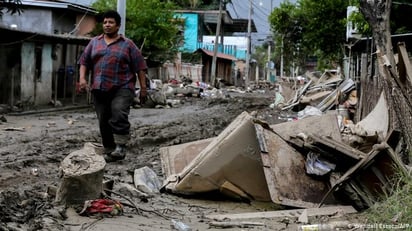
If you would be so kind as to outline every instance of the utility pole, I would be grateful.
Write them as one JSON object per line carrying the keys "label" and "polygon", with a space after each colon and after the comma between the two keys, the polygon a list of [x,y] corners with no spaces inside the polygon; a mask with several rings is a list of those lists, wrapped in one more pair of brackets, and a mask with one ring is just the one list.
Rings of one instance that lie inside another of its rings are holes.
{"label": "utility pole", "polygon": [[211,73],[211,85],[214,86],[216,85],[216,67],[217,57],[218,47],[219,43],[218,43],[220,32],[221,23],[222,19],[222,14],[223,8],[222,6],[223,4],[221,0],[219,0],[219,12],[216,30],[216,32],[214,44],[214,50],[212,62]]}
{"label": "utility pole", "polygon": [[117,10],[121,17],[121,24],[119,30],[119,34],[125,35],[125,31],[126,13],[126,0],[117,0]]}
{"label": "utility pole", "polygon": [[283,60],[284,56],[283,58],[284,44],[284,37],[282,34],[281,41],[281,56],[280,71],[280,78],[283,79],[283,66],[284,68]]}
{"label": "utility pole", "polygon": [[251,47],[251,26],[252,8],[252,0],[249,0],[249,6],[248,23],[247,42],[247,52],[246,57],[245,76],[245,89],[248,90],[249,84],[249,79],[250,65]]}
{"label": "utility pole", "polygon": [[268,52],[267,50],[268,54],[267,67],[267,81],[270,82],[271,70],[271,58],[270,60],[271,54],[271,50],[272,38],[270,37],[267,42],[268,42]]}

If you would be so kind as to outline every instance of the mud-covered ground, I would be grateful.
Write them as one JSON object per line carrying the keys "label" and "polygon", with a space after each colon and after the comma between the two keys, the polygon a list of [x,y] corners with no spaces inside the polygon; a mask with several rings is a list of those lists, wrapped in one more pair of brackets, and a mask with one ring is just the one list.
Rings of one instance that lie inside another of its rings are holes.
{"label": "mud-covered ground", "polygon": [[[268,211],[279,209],[274,204],[254,202],[250,203],[232,201],[219,198],[189,198],[163,193],[143,201],[138,198],[133,198],[140,211],[126,205],[124,215],[117,217],[100,219],[78,216],[75,209],[67,209],[54,205],[54,197],[47,193],[48,189],[59,186],[59,164],[68,154],[83,147],[86,142],[100,142],[96,116],[91,107],[85,109],[81,109],[24,115],[5,115],[7,122],[0,123],[0,230],[170,230],[171,219],[180,220],[192,227],[192,230],[211,230],[203,215],[211,214]],[[146,165],[155,171],[161,180],[163,176],[158,148],[217,136],[237,116],[244,111],[258,111],[258,116],[272,123],[282,122],[278,113],[268,107],[273,100],[274,92],[253,94],[231,94],[230,98],[218,99],[196,98],[179,98],[182,102],[179,106],[171,108],[143,108],[131,110],[130,119],[132,126],[132,138],[128,146],[129,150],[125,160],[107,164],[104,177],[115,181],[115,184],[121,182],[132,183],[132,174],[134,170]],[[259,219],[264,226],[257,226],[253,228],[243,228],[243,230],[296,230],[298,225],[293,222],[271,219]]]}

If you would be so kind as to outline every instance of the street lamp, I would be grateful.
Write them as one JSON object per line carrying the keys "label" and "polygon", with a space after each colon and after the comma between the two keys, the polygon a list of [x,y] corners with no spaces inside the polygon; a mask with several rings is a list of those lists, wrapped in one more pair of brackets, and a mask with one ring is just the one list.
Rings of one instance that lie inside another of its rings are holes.
{"label": "street lamp", "polygon": [[248,23],[247,42],[247,52],[246,57],[245,76],[245,89],[248,90],[249,84],[250,63],[251,49],[251,19],[253,10],[252,9],[252,0],[249,0],[249,8],[248,19]]}

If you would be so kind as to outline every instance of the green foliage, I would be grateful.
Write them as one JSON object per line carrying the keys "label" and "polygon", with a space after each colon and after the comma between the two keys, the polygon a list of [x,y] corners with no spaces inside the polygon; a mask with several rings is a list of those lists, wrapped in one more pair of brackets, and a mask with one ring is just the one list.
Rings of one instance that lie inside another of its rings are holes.
{"label": "green foliage", "polygon": [[363,13],[357,12],[353,12],[347,19],[347,21],[351,21],[355,26],[359,32],[360,33],[363,35],[371,36],[372,34],[371,28],[370,27],[368,23],[362,14]]}
{"label": "green foliage", "polygon": [[[347,20],[349,20],[355,24],[359,32],[364,36],[371,36],[371,28],[361,13],[354,13],[347,19],[347,6],[359,6],[359,0],[298,0],[296,4],[291,3],[288,1],[281,3],[279,7],[272,12],[269,19],[272,29],[275,33],[276,47],[276,51],[279,55],[282,47],[286,67],[290,65],[290,61],[301,62],[303,58],[303,53],[307,56],[314,55],[318,58],[319,68],[327,68],[334,64],[338,64],[342,62],[344,56],[346,40],[346,28]],[[393,2],[391,14],[391,33],[408,33],[412,32],[412,25],[409,19],[409,15],[412,10],[412,4],[407,0],[398,0]]]}
{"label": "green foliage", "polygon": [[256,61],[258,65],[260,70],[265,70],[265,69],[267,62],[268,57],[267,56],[267,44],[262,44],[264,45],[255,47],[255,51],[251,54],[251,58],[256,60]]}
{"label": "green foliage", "polygon": [[[151,61],[160,62],[173,58],[177,52],[178,45],[183,36],[179,32],[182,22],[174,18],[173,10],[176,9],[176,5],[169,1],[165,2],[158,0],[128,0],[126,3],[126,26],[125,32],[126,36],[133,40],[136,44],[141,49],[144,56],[148,57]],[[92,6],[100,12],[110,9],[116,9],[116,0],[98,0]],[[101,33],[102,27],[98,25],[95,33]]]}
{"label": "green foliage", "polygon": [[279,49],[283,48],[285,67],[290,66],[291,62],[303,64],[306,56],[310,56],[317,55],[320,64],[327,66],[333,63],[338,63],[342,60],[346,35],[346,10],[349,2],[345,0],[300,0],[295,4],[291,3],[287,1],[283,3],[271,13],[269,20],[272,28],[276,35],[276,44],[283,44],[283,46],[277,46],[277,52],[280,53]]}
{"label": "green foliage", "polygon": [[19,14],[23,11],[22,8],[21,0],[0,0],[0,16],[3,15],[3,10],[7,9],[6,10],[6,13],[14,14],[18,13]]}
{"label": "green foliage", "polygon": [[286,70],[290,69],[286,67],[293,65],[291,63],[303,63],[304,57],[302,57],[304,53],[305,49],[302,45],[303,45],[302,39],[303,39],[304,26],[301,24],[306,22],[299,13],[298,5],[286,1],[286,2],[281,3],[279,8],[275,8],[272,12],[269,17],[269,21],[272,29],[275,33],[274,39],[276,44],[274,53],[280,56],[283,53],[285,69]]}
{"label": "green foliage", "polygon": [[344,48],[343,46],[346,41],[346,15],[348,3],[347,0],[300,0],[299,3],[300,6],[299,11],[301,18],[305,19],[305,23],[302,24],[304,32],[303,35],[304,46],[311,51],[316,51],[320,52],[321,56],[320,58],[329,59],[333,62],[339,62],[343,55]]}
{"label": "green foliage", "polygon": [[[369,224],[377,223],[384,224],[407,224],[411,225],[410,223],[412,215],[412,179],[410,173],[405,173],[398,169],[398,177],[396,177],[397,182],[396,186],[392,188],[393,191],[391,196],[389,196],[369,209],[364,213],[362,217]],[[406,227],[405,230],[409,230]]]}

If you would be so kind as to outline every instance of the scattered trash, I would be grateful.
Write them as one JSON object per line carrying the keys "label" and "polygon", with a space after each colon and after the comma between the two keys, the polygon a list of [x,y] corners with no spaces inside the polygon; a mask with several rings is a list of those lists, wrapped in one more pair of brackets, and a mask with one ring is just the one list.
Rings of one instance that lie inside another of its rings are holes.
{"label": "scattered trash", "polygon": [[322,111],[315,107],[311,106],[306,106],[304,110],[298,112],[298,119],[302,119],[311,116],[320,116],[324,113]]}
{"label": "scattered trash", "polygon": [[1,115],[0,118],[0,122],[2,122],[6,123],[7,121],[6,117],[3,115]]}
{"label": "scattered trash", "polygon": [[148,194],[158,193],[161,187],[161,183],[156,174],[153,170],[146,166],[144,167],[134,170],[134,184],[136,188],[137,189],[142,192]]}
{"label": "scattered trash", "polygon": [[32,168],[31,170],[31,174],[34,176],[38,176],[39,173],[37,168]]}
{"label": "scattered trash", "polygon": [[176,230],[181,231],[191,231],[192,229],[191,227],[180,221],[173,219],[171,219],[171,227]]}
{"label": "scattered trash", "polygon": [[275,95],[275,99],[274,103],[270,104],[269,107],[272,108],[279,108],[283,107],[285,102],[285,98],[283,96],[280,92],[276,92]]}
{"label": "scattered trash", "polygon": [[68,123],[67,121],[68,125],[71,125],[75,123],[76,122],[78,121],[73,119],[68,119]]}
{"label": "scattered trash", "polygon": [[328,160],[323,160],[318,154],[311,152],[307,154],[305,167],[306,169],[306,173],[321,176],[328,174],[331,171],[335,169],[336,165],[327,161]]}
{"label": "scattered trash", "polygon": [[88,216],[96,214],[103,214],[114,216],[121,215],[123,212],[123,205],[119,202],[114,200],[106,199],[98,199],[94,200],[89,200],[85,201],[84,206],[80,213],[78,214]]}

